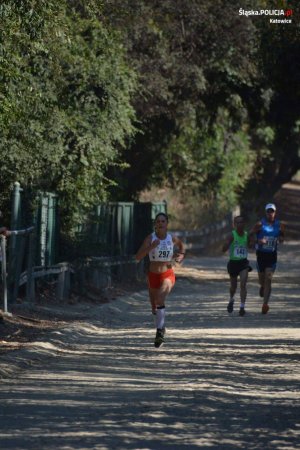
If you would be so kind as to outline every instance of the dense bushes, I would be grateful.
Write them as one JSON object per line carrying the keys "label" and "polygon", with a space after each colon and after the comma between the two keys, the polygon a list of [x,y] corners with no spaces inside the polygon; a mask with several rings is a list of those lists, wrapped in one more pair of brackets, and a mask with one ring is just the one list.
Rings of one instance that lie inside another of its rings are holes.
{"label": "dense bushes", "polygon": [[[186,3],[179,0],[104,0],[100,2],[96,0],[3,0],[0,6],[1,23],[0,65],[1,205],[7,201],[13,181],[18,180],[26,188],[56,191],[60,194],[66,227],[73,221],[80,210],[105,199],[128,200],[137,198],[142,190],[154,186],[169,186],[211,199],[218,207],[227,209],[238,201],[242,193],[247,202],[257,197],[262,189],[268,196],[299,169],[300,69],[296,56],[299,52],[299,31],[295,18],[290,25],[273,25],[266,17],[254,18],[239,15],[236,7],[219,0],[213,2],[196,0]],[[285,7],[274,1],[274,8]]]}

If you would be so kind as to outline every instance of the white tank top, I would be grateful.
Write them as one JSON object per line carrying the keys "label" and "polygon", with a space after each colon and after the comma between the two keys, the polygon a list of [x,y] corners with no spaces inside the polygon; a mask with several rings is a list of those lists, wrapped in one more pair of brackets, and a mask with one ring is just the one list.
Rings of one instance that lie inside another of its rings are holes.
{"label": "white tank top", "polygon": [[[174,245],[171,234],[168,233],[165,239],[160,241],[159,245],[154,249],[152,249],[149,253],[149,257],[150,261],[164,262],[171,261],[173,256],[173,249]],[[154,240],[159,239],[154,232],[151,236],[151,244]]]}

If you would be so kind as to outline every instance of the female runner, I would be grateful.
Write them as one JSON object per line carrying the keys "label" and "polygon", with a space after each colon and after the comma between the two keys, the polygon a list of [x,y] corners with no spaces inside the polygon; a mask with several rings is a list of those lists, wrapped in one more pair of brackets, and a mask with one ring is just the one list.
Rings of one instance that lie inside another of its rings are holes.
{"label": "female runner", "polygon": [[164,342],[165,326],[165,305],[167,296],[171,291],[175,283],[175,275],[172,266],[172,260],[174,252],[174,245],[178,250],[175,255],[175,261],[179,263],[184,259],[184,245],[180,239],[168,233],[168,216],[164,213],[157,213],[155,220],[155,231],[146,237],[135,257],[138,262],[149,254],[150,263],[148,275],[148,281],[149,295],[152,311],[156,318],[156,327],[157,329],[154,344],[156,348],[160,347]]}

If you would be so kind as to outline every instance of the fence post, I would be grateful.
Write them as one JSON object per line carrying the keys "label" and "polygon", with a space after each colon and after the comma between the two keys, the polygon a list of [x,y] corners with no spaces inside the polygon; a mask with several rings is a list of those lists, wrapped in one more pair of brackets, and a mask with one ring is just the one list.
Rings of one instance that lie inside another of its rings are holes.
{"label": "fence post", "polygon": [[58,275],[58,279],[56,293],[58,300],[63,300],[67,298],[68,298],[69,294],[70,286],[70,272],[68,263],[60,263],[57,265],[61,267],[61,271]]}
{"label": "fence post", "polygon": [[26,242],[26,238],[25,236],[21,236],[21,241],[20,248],[18,254],[18,258],[15,265],[14,276],[14,282],[12,290],[12,293],[11,300],[13,304],[17,299],[19,289],[19,285],[20,277],[22,270],[22,265],[24,257]]}
{"label": "fence post", "polygon": [[[10,236],[9,249],[9,283],[8,296],[9,301],[13,301],[14,289],[14,284],[16,281],[15,277],[17,256],[18,251],[19,237],[15,235]],[[19,182],[15,182],[14,185],[12,200],[12,208],[11,225],[10,229],[14,230],[19,228],[20,215],[21,209],[21,195],[22,189]]]}
{"label": "fence post", "polygon": [[6,237],[3,235],[1,235],[1,246],[2,266],[2,279],[3,299],[3,309],[4,313],[8,313],[7,304],[7,282],[6,263]]}
{"label": "fence post", "polygon": [[34,233],[30,233],[29,236],[28,252],[27,267],[27,274],[26,295],[26,299],[29,303],[30,302],[35,300],[35,287],[33,273],[34,250],[34,241],[35,237]]}
{"label": "fence post", "polygon": [[[19,219],[21,203],[21,194],[22,190],[19,182],[15,182],[14,185],[13,195],[12,200],[12,210],[11,225],[11,229],[17,229],[19,224]],[[11,239],[11,246],[15,239]]]}

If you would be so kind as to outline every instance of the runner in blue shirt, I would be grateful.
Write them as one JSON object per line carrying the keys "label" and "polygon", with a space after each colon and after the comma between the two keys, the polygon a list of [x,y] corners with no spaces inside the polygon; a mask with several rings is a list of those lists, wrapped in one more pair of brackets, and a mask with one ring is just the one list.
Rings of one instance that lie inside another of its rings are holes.
{"label": "runner in blue shirt", "polygon": [[260,288],[259,294],[263,299],[262,314],[266,314],[269,310],[269,302],[271,291],[271,284],[273,275],[276,269],[277,259],[277,244],[283,242],[284,238],[284,225],[279,220],[275,218],[276,214],[276,206],[272,203],[268,203],[265,207],[266,217],[261,219],[261,221],[257,222],[250,232],[250,235],[256,235],[256,246],[257,266]]}

